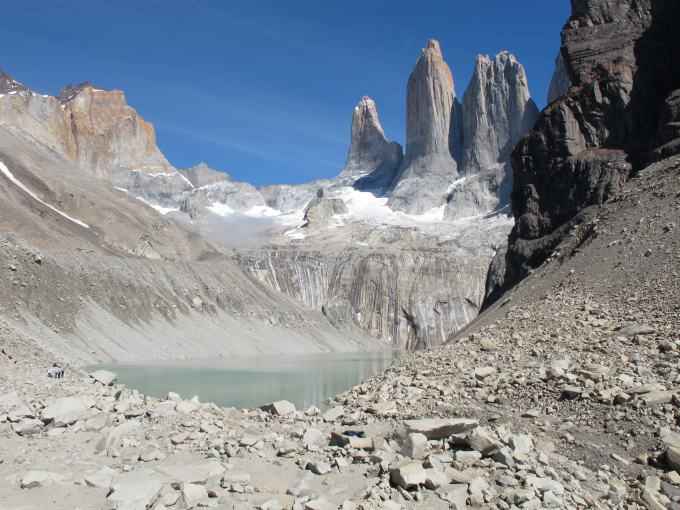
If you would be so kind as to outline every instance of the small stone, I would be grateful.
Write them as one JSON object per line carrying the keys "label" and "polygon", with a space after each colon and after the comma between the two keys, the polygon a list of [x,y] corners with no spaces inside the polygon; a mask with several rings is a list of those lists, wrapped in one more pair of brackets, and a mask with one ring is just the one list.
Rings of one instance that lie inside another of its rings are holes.
{"label": "small stone", "polygon": [[323,475],[327,474],[332,470],[331,465],[325,462],[310,462],[306,464],[306,469],[317,475]]}
{"label": "small stone", "polygon": [[583,391],[582,389],[576,386],[567,386],[562,389],[561,398],[564,400],[573,400],[578,398],[582,395]]}
{"label": "small stone", "polygon": [[479,367],[475,369],[474,373],[476,378],[480,380],[483,380],[496,373],[496,368],[492,366],[488,366],[484,367]]}

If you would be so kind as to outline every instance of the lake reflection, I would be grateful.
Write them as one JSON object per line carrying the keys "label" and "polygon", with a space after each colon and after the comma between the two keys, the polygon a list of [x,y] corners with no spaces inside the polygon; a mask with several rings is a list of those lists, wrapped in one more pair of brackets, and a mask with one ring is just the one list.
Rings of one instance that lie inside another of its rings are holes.
{"label": "lake reflection", "polygon": [[381,372],[391,365],[398,355],[396,351],[340,353],[299,356],[262,357],[230,360],[225,362],[196,361],[142,365],[100,365],[96,367],[111,370],[118,374],[118,381],[145,394],[162,398],[170,391],[178,392],[185,400],[197,394],[202,402],[212,402],[225,407],[253,408],[272,401],[284,399],[295,403],[298,408],[305,408],[312,405],[322,406],[324,401]]}

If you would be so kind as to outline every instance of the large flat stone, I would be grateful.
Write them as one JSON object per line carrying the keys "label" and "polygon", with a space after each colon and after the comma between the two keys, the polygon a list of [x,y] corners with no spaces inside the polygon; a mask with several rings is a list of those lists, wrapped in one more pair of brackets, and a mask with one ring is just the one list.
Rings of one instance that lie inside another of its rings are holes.
{"label": "large flat stone", "polygon": [[193,462],[178,462],[177,459],[169,458],[154,469],[164,476],[172,483],[178,483],[205,484],[209,478],[217,477],[221,477],[226,470],[222,464],[215,460],[209,460]]}
{"label": "large flat stone", "polygon": [[141,469],[119,475],[113,479],[111,486],[111,492],[108,497],[109,503],[117,510],[146,510],[151,507],[159,497],[163,484],[166,482],[160,474],[154,471],[146,469]]}
{"label": "large flat stone", "polygon": [[98,382],[105,386],[109,386],[113,384],[117,379],[117,375],[113,372],[106,370],[98,370],[89,374],[89,376],[97,382]]}
{"label": "large flat stone", "polygon": [[404,422],[408,433],[419,433],[424,435],[430,440],[445,439],[454,434],[459,434],[467,432],[474,429],[478,426],[478,421],[473,419],[459,418],[444,419],[436,418],[426,418],[428,419],[408,420]]}
{"label": "large flat stone", "polygon": [[90,407],[88,402],[81,398],[77,397],[65,397],[57,399],[50,404],[42,411],[41,416],[42,420],[47,423],[52,422],[54,426],[59,427],[67,426],[88,416]]}
{"label": "large flat stone", "polygon": [[0,396],[0,414],[6,414],[14,420],[27,417],[31,418],[35,417],[35,413],[23,400],[16,391],[14,391]]}

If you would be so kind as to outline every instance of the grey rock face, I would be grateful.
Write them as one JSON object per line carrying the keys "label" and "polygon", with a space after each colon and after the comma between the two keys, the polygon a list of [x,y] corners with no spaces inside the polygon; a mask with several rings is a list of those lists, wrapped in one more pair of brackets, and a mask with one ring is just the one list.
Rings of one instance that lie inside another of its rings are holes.
{"label": "grey rock face", "polygon": [[[255,250],[241,253],[238,258],[241,267],[267,286],[285,294],[312,309],[320,310],[336,326],[354,324],[375,338],[400,348],[415,349],[441,345],[450,334],[460,329],[475,317],[484,297],[484,278],[493,253],[485,238],[477,240],[479,247],[467,246],[464,250],[444,249],[419,249],[409,244],[407,234],[395,229],[391,234],[402,237],[394,241],[395,247],[362,251],[350,248],[329,251],[319,245],[316,250],[311,241],[302,249],[288,248]],[[507,234],[507,227],[487,235],[499,244]],[[337,237],[351,236],[348,231],[339,231]]]}
{"label": "grey rock face", "polygon": [[472,80],[464,96],[462,115],[462,126],[463,138],[461,172],[467,179],[455,184],[448,195],[445,216],[450,219],[476,215],[491,211],[508,203],[511,186],[508,163],[510,154],[516,144],[533,126],[538,116],[538,109],[530,96],[526,72],[514,55],[504,50],[493,59],[484,55],[478,56]]}
{"label": "grey rock face", "polygon": [[339,176],[339,181],[351,184],[355,184],[362,189],[371,189],[382,190],[387,188],[392,182],[402,160],[402,149],[398,143],[387,140],[380,122],[375,102],[369,97],[363,97],[354,109],[352,120],[351,139],[346,164]]}
{"label": "grey rock face", "polygon": [[194,187],[198,188],[223,181],[232,180],[231,176],[226,172],[221,171],[210,168],[206,163],[202,162],[195,166],[187,169],[181,169],[180,171],[191,183]]}
{"label": "grey rock face", "polygon": [[549,86],[548,97],[548,104],[549,104],[566,95],[571,85],[571,79],[563,56],[560,50],[556,59],[555,66],[555,70]]}
{"label": "grey rock face", "polygon": [[223,181],[197,188],[183,196],[180,206],[180,210],[188,214],[193,218],[203,215],[209,207],[215,207],[214,212],[218,214],[227,214],[231,212],[244,212],[254,207],[264,207],[266,204],[263,196],[255,187],[245,182],[233,181]]}
{"label": "grey rock face", "polygon": [[462,173],[466,175],[476,174],[507,160],[516,143],[532,128],[538,116],[538,110],[530,95],[526,72],[515,56],[504,50],[493,59],[485,55],[479,55],[476,61],[475,70],[470,84],[464,95],[463,106],[463,131],[464,135]]}
{"label": "grey rock face", "polygon": [[335,215],[346,214],[348,210],[343,200],[338,198],[332,198],[324,197],[322,191],[315,198],[311,200],[304,213],[304,220],[307,226],[313,225],[315,226],[322,225],[332,219]]}
{"label": "grey rock face", "polygon": [[156,203],[164,206],[175,207],[182,193],[187,192],[193,189],[193,185],[182,173],[175,171],[170,172],[150,173],[139,171],[118,172],[114,177],[114,184],[118,187],[125,189],[134,196],[144,198]]}
{"label": "grey rock face", "polygon": [[454,108],[455,89],[452,74],[442,55],[439,43],[434,40],[429,40],[408,80],[407,103],[407,137],[405,158],[390,196],[389,204],[394,208],[413,213],[421,213],[443,204],[445,199],[445,191],[450,183],[458,177],[457,165],[452,154],[452,145],[455,145],[455,137],[452,131],[452,119],[456,119]]}
{"label": "grey rock face", "polygon": [[298,185],[273,185],[260,188],[260,191],[264,197],[267,205],[283,212],[289,212],[304,209],[312,199],[316,197],[319,189],[324,189],[332,185],[334,181],[326,180],[317,180],[309,183]]}

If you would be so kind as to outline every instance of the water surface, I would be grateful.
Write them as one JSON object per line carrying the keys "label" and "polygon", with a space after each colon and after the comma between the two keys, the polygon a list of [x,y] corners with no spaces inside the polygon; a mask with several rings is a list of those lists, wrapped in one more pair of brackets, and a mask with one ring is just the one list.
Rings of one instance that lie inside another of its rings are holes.
{"label": "water surface", "polygon": [[253,408],[277,400],[285,399],[295,403],[298,408],[305,408],[312,405],[323,407],[324,401],[381,372],[393,363],[399,353],[392,351],[339,353],[298,356],[267,356],[229,360],[211,361],[202,360],[138,365],[121,365],[113,364],[99,365],[93,368],[110,370],[116,372],[120,382],[145,394],[163,398],[170,390],[179,393],[184,399],[197,395],[202,402],[212,402],[225,407]]}

